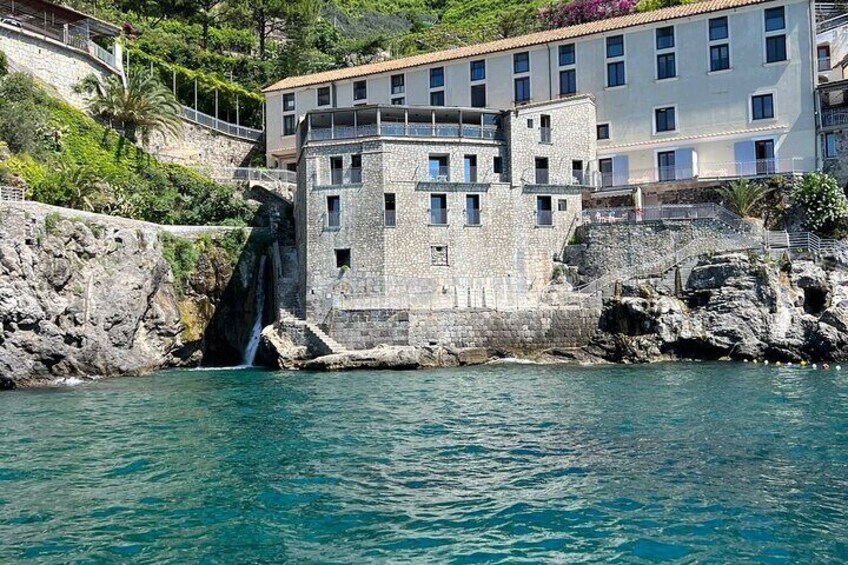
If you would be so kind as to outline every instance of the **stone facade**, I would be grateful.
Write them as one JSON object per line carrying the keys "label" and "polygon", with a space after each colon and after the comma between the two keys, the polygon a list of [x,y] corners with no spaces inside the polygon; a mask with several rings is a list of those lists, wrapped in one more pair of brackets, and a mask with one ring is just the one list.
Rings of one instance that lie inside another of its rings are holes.
{"label": "stone facade", "polygon": [[159,159],[213,171],[222,167],[235,167],[248,166],[247,162],[252,152],[256,151],[257,143],[228,136],[190,122],[183,121],[181,131],[177,137],[171,136],[166,136],[159,132],[154,132],[146,149]]}
{"label": "stone facade", "polygon": [[423,311],[366,310],[362,311],[334,311],[327,325],[328,330],[335,340],[352,349],[366,349],[381,345],[480,347],[508,352],[528,353],[560,348],[575,348],[587,345],[597,330],[600,313],[600,301],[587,300],[582,306],[566,308],[541,308],[510,311],[497,311],[489,309]]}
{"label": "stone facade", "polygon": [[[594,154],[594,105],[590,97],[582,96],[502,114],[502,135],[492,139],[409,138],[374,136],[359,140],[310,142],[301,147],[296,210],[303,299],[308,319],[321,321],[332,308],[448,308],[510,306],[510,310],[534,304],[533,292],[550,280],[553,257],[560,254],[581,213],[581,190],[572,173],[572,162],[590,163]],[[431,222],[432,198],[444,198],[447,218],[444,222]],[[442,156],[445,164],[439,179],[431,179],[430,159]],[[547,179],[536,178],[536,158],[547,158]],[[386,219],[386,194],[394,200],[394,225]],[[470,198],[479,203],[479,221],[466,211]],[[548,118],[551,135],[542,137],[541,115]],[[468,175],[467,155],[476,158],[475,174]],[[342,167],[333,179],[331,160],[340,158]],[[353,159],[361,160],[361,179],[352,169]],[[339,215],[330,222],[330,209],[338,202]],[[349,258],[348,267],[338,263]],[[543,217],[536,212],[544,206]]]}
{"label": "stone facade", "polygon": [[32,76],[55,89],[59,96],[75,107],[85,110],[87,98],[75,92],[74,88],[86,77],[93,74],[102,81],[118,72],[83,52],[27,31],[14,30],[0,25],[0,51],[3,51],[14,68]]}
{"label": "stone facade", "polygon": [[823,164],[823,171],[835,177],[841,186],[845,187],[848,183],[848,129],[843,129],[830,132],[835,136],[836,142],[836,157],[824,159]]}

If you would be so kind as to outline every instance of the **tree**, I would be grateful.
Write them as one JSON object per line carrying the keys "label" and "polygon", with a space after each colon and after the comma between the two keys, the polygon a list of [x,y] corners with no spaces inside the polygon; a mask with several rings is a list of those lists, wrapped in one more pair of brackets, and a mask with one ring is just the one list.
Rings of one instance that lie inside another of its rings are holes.
{"label": "tree", "polygon": [[92,76],[87,77],[80,86],[80,89],[93,95],[88,107],[93,114],[119,126],[126,138],[133,142],[140,141],[145,144],[149,143],[150,135],[156,130],[168,135],[176,135],[181,129],[181,105],[166,87],[149,73],[135,73],[130,75],[127,86],[123,85],[119,77],[112,76],[104,84]]}
{"label": "tree", "polygon": [[50,173],[44,181],[34,188],[33,196],[36,200],[47,203],[85,211],[98,212],[104,211],[110,203],[110,186],[91,168],[83,165],[62,161],[54,171]]}
{"label": "tree", "polygon": [[[291,42],[292,36],[308,33],[309,28],[314,24],[318,17],[320,10],[319,0],[232,0],[230,7],[232,11],[250,22],[258,39],[259,58],[264,59],[268,52],[268,40],[275,34],[285,35],[287,42]],[[230,15],[235,19],[238,15]]]}
{"label": "tree", "polygon": [[625,15],[633,12],[637,4],[637,0],[575,0],[571,2],[561,2],[542,9],[538,12],[538,17],[542,26],[547,29],[552,29],[564,27]]}
{"label": "tree", "polygon": [[746,180],[740,179],[718,189],[726,207],[743,218],[751,216],[758,204],[769,194],[770,190],[761,184],[755,183],[751,183]]}

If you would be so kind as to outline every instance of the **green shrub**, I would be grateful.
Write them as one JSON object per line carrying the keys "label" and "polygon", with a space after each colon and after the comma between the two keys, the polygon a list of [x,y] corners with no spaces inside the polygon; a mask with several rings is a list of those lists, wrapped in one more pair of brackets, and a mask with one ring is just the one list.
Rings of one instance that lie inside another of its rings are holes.
{"label": "green shrub", "polygon": [[744,218],[751,216],[764,199],[769,194],[770,189],[759,183],[752,183],[743,179],[739,179],[725,186],[720,187],[718,191],[722,198],[725,206],[733,212]]}
{"label": "green shrub", "polygon": [[201,254],[200,247],[192,240],[178,237],[166,232],[161,232],[160,237],[163,257],[170,266],[174,280],[174,285],[177,293],[181,296],[184,291],[187,281],[195,271]]}
{"label": "green shrub", "polygon": [[0,49],[0,78],[8,74],[8,63],[7,58],[4,52]]}
{"label": "green shrub", "polygon": [[834,178],[824,173],[809,173],[794,187],[792,194],[792,203],[804,212],[804,223],[808,230],[819,232],[825,232],[831,229],[841,220],[848,217],[848,200]]}

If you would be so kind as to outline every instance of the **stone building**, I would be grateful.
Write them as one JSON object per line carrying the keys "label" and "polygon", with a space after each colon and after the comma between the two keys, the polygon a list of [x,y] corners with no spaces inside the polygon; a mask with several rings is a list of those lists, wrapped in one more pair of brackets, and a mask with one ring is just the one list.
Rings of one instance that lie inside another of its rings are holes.
{"label": "stone building", "polygon": [[578,95],[557,101],[533,104],[507,111],[466,108],[368,106],[309,112],[301,127],[296,208],[302,299],[308,319],[322,320],[331,309],[392,308],[396,309],[487,308],[510,309],[534,305],[534,294],[550,281],[553,258],[560,254],[581,215],[581,192],[592,177],[586,166],[595,158],[595,103],[589,95]]}

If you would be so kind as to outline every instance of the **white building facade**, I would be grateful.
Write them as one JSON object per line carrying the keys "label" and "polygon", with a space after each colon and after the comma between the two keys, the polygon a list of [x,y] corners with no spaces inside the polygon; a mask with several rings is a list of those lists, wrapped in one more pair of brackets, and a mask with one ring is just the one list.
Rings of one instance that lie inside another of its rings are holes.
{"label": "white building facade", "polygon": [[297,131],[309,111],[369,105],[472,107],[505,110],[583,93],[593,96],[596,108],[596,153],[585,166],[595,188],[629,186],[673,180],[728,178],[814,170],[819,162],[816,139],[815,94],[817,59],[812,6],[808,1],[776,0],[711,0],[440,52],[283,80],[267,89],[267,158],[270,165],[295,170],[298,166]]}

